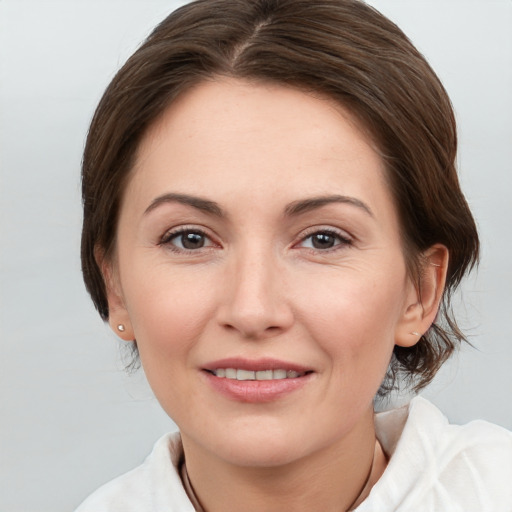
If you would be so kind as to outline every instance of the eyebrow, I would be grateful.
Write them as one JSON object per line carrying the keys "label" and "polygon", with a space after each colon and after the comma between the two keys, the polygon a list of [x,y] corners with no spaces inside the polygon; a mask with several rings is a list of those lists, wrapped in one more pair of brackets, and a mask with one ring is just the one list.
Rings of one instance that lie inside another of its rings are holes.
{"label": "eyebrow", "polygon": [[[359,208],[372,217],[374,217],[373,213],[369,206],[362,201],[354,197],[339,195],[329,195],[316,197],[295,201],[286,206],[285,211],[285,216],[295,216],[306,213],[330,204],[337,203],[348,204]],[[144,212],[145,216],[162,204],[171,203],[178,203],[193,207],[208,214],[223,218],[227,216],[220,206],[216,202],[196,196],[186,194],[174,193],[166,193],[154,199]]]}
{"label": "eyebrow", "polygon": [[212,201],[199,197],[186,194],[172,193],[168,193],[157,197],[151,203],[144,212],[145,216],[162,204],[171,203],[178,203],[191,206],[199,210],[217,217],[227,217],[218,204]]}
{"label": "eyebrow", "polygon": [[359,208],[372,217],[374,217],[373,212],[367,204],[357,198],[341,195],[331,195],[327,196],[322,196],[310,198],[303,200],[294,201],[286,207],[285,212],[286,216],[295,216],[317,209],[330,204],[337,203],[348,204]]}

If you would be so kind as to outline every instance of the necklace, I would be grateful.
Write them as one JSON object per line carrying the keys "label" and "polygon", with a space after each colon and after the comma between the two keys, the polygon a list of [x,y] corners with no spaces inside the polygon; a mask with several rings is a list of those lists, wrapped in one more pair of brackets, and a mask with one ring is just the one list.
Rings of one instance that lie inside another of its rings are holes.
{"label": "necklace", "polygon": [[191,502],[196,512],[205,512],[199,501],[191,485],[186,468],[185,460],[183,459],[180,469],[180,474],[183,485],[187,495]]}
{"label": "necklace", "polygon": [[[380,458],[386,460],[386,456],[378,439],[376,439],[374,452],[370,468],[368,474],[360,492],[350,506],[348,507],[347,512],[350,512],[360,505],[368,495],[375,482],[376,461]],[[187,495],[189,498],[196,512],[205,512],[198,499],[193,489],[188,476],[185,460],[184,459],[179,469],[182,482]]]}
{"label": "necklace", "polygon": [[351,512],[357,507],[365,500],[374,484],[376,479],[375,478],[376,462],[378,459],[383,457],[385,461],[386,456],[378,439],[376,439],[374,451],[370,468],[366,479],[361,491],[349,507],[348,506],[347,512]]}

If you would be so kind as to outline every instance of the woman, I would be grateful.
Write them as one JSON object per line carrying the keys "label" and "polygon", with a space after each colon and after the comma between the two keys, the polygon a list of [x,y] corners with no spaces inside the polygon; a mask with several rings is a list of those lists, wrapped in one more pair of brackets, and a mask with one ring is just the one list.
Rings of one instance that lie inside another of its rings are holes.
{"label": "woman", "polygon": [[430,403],[418,397],[406,408],[375,416],[372,402],[402,379],[417,391],[426,385],[464,337],[450,312],[450,296],[478,258],[478,235],[455,172],[456,130],[450,102],[438,78],[401,31],[376,11],[357,0],[201,0],[181,8],[164,20],[117,74],[100,103],[90,128],[83,163],[84,218],[82,256],[85,283],[101,316],[121,338],[134,345],[155,395],[181,432],[161,438],[144,465],[99,489],[78,511],[204,510],[208,512],[238,510],[378,511],[391,510],[509,510],[512,498],[508,483],[511,477],[512,434],[484,422],[454,428]]}

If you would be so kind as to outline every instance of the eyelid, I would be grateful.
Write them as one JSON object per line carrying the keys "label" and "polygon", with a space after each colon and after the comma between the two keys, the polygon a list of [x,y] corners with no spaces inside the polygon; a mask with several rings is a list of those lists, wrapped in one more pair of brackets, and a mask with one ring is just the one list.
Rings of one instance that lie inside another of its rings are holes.
{"label": "eyelid", "polygon": [[[196,233],[201,235],[208,239],[212,244],[202,248],[201,249],[209,249],[215,246],[219,247],[221,245],[216,240],[214,235],[212,235],[210,231],[202,226],[194,225],[180,225],[167,229],[159,239],[157,244],[161,246],[171,245],[170,243],[172,239],[184,233]],[[200,249],[195,250],[190,250],[174,247],[174,250],[181,252],[198,252]]]}
{"label": "eyelid", "polygon": [[316,225],[307,228],[300,232],[297,238],[299,241],[313,234],[318,233],[331,233],[340,237],[347,240],[352,240],[355,238],[345,230],[329,225]]}
{"label": "eyelid", "polygon": [[293,245],[293,247],[297,247],[307,239],[313,235],[319,233],[329,234],[338,238],[340,242],[331,248],[325,249],[311,249],[320,252],[327,252],[335,250],[340,246],[344,247],[352,245],[354,241],[354,237],[352,236],[344,230],[331,226],[321,225],[319,226],[313,226],[303,231],[299,234],[298,239]]}

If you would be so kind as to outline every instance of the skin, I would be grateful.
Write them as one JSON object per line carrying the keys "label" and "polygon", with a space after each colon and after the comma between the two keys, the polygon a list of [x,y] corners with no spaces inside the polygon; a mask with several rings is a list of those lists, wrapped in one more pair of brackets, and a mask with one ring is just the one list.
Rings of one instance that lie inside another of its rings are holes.
{"label": "skin", "polygon": [[[385,181],[383,165],[372,144],[349,113],[333,103],[290,88],[218,78],[195,87],[172,104],[145,135],[121,207],[114,260],[101,263],[107,283],[111,327],[125,324],[124,340],[137,339],[142,363],[156,397],[181,430],[190,481],[207,512],[238,510],[345,510],[358,498],[371,467],[375,446],[373,399],[387,369],[394,345],[410,346],[427,330],[437,313],[448,258],[446,248],[434,245],[425,255],[427,261],[441,266],[425,265],[420,297],[406,270],[396,209]],[[212,387],[203,368],[210,362],[229,357],[253,359],[271,358],[306,366],[312,373],[301,388],[265,403],[247,403],[227,397]],[[196,248],[185,250],[180,230],[198,234]],[[379,451],[372,484],[385,469],[386,460]],[[297,202],[335,196],[336,201],[308,203],[297,213]]]}

